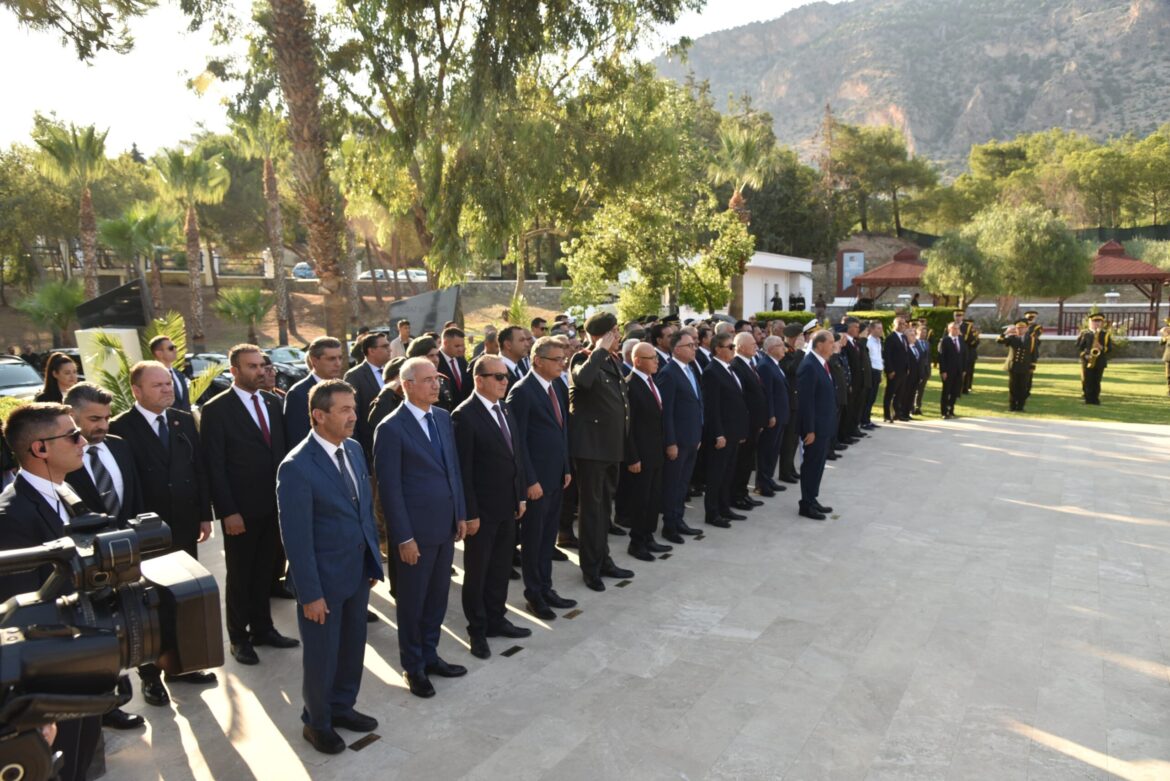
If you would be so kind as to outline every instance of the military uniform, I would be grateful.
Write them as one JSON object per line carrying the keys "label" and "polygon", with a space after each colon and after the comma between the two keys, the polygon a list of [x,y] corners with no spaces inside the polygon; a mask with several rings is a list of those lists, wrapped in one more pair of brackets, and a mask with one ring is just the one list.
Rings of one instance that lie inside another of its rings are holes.
{"label": "military uniform", "polygon": [[978,356],[979,336],[977,330],[971,321],[965,320],[959,325],[960,337],[967,346],[962,390],[964,394],[971,392],[974,372]]}
{"label": "military uniform", "polygon": [[1031,353],[1032,365],[1027,382],[1027,391],[1030,396],[1035,371],[1040,359],[1040,343],[1044,329],[1037,321],[1038,313],[1032,310],[1024,312],[1024,317],[1028,324],[1027,330],[1023,337],[1028,346]]}
{"label": "military uniform", "polygon": [[[1103,326],[1104,316],[1093,316],[1090,321],[1101,324],[1098,331],[1086,330],[1080,334],[1076,344],[1082,367],[1082,387],[1086,404],[1099,405],[1102,376],[1108,362],[1108,356],[1112,349],[1112,336]],[[1095,349],[1099,351],[1097,355],[1092,355]]]}
{"label": "military uniform", "polygon": [[1009,352],[1005,367],[1009,373],[1009,393],[1010,411],[1024,411],[1025,404],[1030,392],[1030,380],[1033,368],[1032,349],[1027,334],[1027,321],[1021,320],[1016,323],[1017,328],[1023,331],[1024,336],[1010,335],[1001,335],[996,341],[1009,347]]}

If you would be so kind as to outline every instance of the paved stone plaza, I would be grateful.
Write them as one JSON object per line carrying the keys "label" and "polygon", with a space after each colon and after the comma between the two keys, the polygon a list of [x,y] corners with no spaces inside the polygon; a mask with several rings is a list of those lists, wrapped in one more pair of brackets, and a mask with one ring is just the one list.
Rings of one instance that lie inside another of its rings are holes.
{"label": "paved stone plaza", "polygon": [[[512,619],[535,631],[510,658],[506,639],[492,639],[493,658],[483,663],[468,654],[456,584],[439,653],[471,669],[463,680],[434,679],[439,695],[427,701],[410,696],[399,675],[392,605],[381,586],[371,606],[388,620],[371,630],[359,709],[380,719],[379,741],[333,757],[318,754],[300,737],[300,652],[259,648],[261,666],[244,668],[228,658],[216,689],[171,686],[171,709],[150,708],[137,696],[127,709],[148,716],[146,733],[106,732],[110,779],[559,779],[995,779],[1170,778],[1170,427],[1041,422],[1020,418],[887,425],[829,467],[821,500],[836,512],[825,524],[797,518],[792,488],[729,530],[716,529],[657,563],[632,562],[637,575],[628,586],[597,594],[586,590],[574,564],[555,564],[557,589],[582,603],[580,616],[543,623],[520,613]],[[279,630],[297,635],[292,602],[275,602]],[[218,538],[202,550],[223,583]],[[619,565],[629,565],[623,542],[611,537]],[[700,526],[701,505],[687,519]],[[523,606],[515,583],[512,604]]]}

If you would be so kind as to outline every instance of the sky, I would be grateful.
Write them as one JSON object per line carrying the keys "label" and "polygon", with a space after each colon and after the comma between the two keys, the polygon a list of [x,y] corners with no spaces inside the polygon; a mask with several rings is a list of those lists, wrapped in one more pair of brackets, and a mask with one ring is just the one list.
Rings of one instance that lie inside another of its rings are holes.
{"label": "sky", "polygon": [[[0,148],[15,142],[28,142],[35,112],[54,114],[63,121],[109,129],[107,153],[115,155],[129,149],[133,141],[148,156],[162,147],[171,146],[187,138],[202,125],[215,132],[227,129],[222,103],[227,91],[216,83],[201,96],[187,87],[188,80],[201,73],[212,47],[207,32],[187,33],[187,21],[172,0],[161,0],[159,7],[130,24],[135,46],[129,54],[99,53],[90,65],[78,61],[71,46],[61,46],[58,35],[31,32],[19,27],[7,11],[0,11],[0,73],[8,74],[4,86],[4,108],[0,115]],[[649,43],[645,57],[686,35],[692,39],[711,32],[778,17],[790,9],[807,4],[811,0],[708,0],[706,9],[684,15],[676,24],[660,31],[660,43]],[[246,17],[250,2],[233,0]]]}

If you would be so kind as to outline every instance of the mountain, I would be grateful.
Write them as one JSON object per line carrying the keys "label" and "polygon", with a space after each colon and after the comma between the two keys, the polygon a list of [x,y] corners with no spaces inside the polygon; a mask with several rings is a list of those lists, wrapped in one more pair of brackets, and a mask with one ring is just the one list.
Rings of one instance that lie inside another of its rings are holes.
{"label": "mountain", "polygon": [[690,71],[700,80],[708,80],[719,105],[729,96],[747,94],[756,108],[771,112],[778,138],[808,154],[814,147],[827,103],[838,119],[856,124],[895,125],[903,130],[913,150],[954,170],[964,167],[970,145],[1060,126],[1101,138],[1132,132],[1144,135],[1170,119],[1170,0],[854,0],[835,4],[820,2],[794,9],[779,18],[702,36],[693,43],[685,62],[661,58],[655,62],[661,74],[682,81]]}

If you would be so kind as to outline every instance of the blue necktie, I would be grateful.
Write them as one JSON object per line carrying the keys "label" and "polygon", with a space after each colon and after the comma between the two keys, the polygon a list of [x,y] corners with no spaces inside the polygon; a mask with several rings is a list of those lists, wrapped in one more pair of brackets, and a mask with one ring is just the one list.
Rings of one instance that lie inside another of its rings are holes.
{"label": "blue necktie", "polygon": [[444,462],[443,453],[443,449],[440,438],[438,429],[432,413],[428,411],[425,415],[427,421],[428,431],[431,443],[441,464]]}
{"label": "blue necktie", "polygon": [[160,441],[165,449],[169,451],[169,433],[167,428],[165,414],[160,414],[156,419],[157,431]]}
{"label": "blue necktie", "polygon": [[342,478],[347,490],[350,494],[352,500],[356,505],[358,502],[358,491],[354,483],[346,464],[346,460],[343,448],[339,446],[334,453],[336,457]]}

